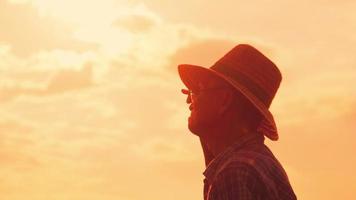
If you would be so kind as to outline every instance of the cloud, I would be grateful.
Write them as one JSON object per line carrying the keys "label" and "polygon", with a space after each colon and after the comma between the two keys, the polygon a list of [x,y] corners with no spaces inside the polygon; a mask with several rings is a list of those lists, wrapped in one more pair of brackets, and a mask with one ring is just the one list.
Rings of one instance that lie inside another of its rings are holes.
{"label": "cloud", "polygon": [[[267,141],[268,146],[271,148],[282,164],[287,164],[287,172],[291,172],[290,177],[291,183],[295,187],[297,194],[300,198],[311,199],[319,198],[320,194],[311,192],[308,189],[317,190],[321,188],[330,188],[330,192],[328,197],[322,197],[325,199],[330,198],[330,199],[338,197],[342,189],[333,183],[326,181],[322,181],[324,178],[336,182],[342,181],[346,183],[352,183],[355,179],[353,172],[355,167],[356,159],[348,152],[353,152],[356,145],[354,131],[356,127],[354,123],[355,117],[355,103],[349,106],[351,112],[328,119],[328,117],[315,119],[305,118],[305,120],[297,124],[280,126],[280,139],[278,143]],[[349,193],[344,193],[345,196],[352,195]],[[293,166],[292,171],[288,166]],[[305,116],[309,115],[306,112]],[[343,169],[340,172],[340,167]]]}
{"label": "cloud", "polygon": [[0,123],[0,143],[1,147],[0,154],[0,162],[2,163],[3,167],[7,168],[7,167],[22,171],[23,170],[28,170],[39,167],[40,163],[39,159],[34,156],[29,150],[32,148],[36,141],[34,140],[33,129],[32,127],[18,122],[13,120],[5,120],[3,119]]}
{"label": "cloud", "polygon": [[141,15],[131,15],[129,16],[121,17],[121,18],[116,21],[115,21],[113,25],[123,28],[133,33],[141,33],[146,32],[153,28],[156,23],[153,19],[147,16]]}
{"label": "cloud", "polygon": [[[41,96],[62,93],[75,90],[79,90],[93,86],[94,86],[93,78],[92,65],[88,62],[82,69],[78,70],[74,70],[66,69],[60,70],[57,72],[50,78],[48,83],[43,86],[29,86],[16,84],[11,86],[3,86],[0,90],[0,99],[2,102],[11,100],[16,97],[20,95],[37,96]],[[41,75],[47,75],[43,71]],[[35,73],[37,72],[31,72],[30,75]],[[28,75],[24,74],[27,78]]]}
{"label": "cloud", "polygon": [[92,76],[92,68],[91,64],[86,64],[82,69],[78,71],[72,70],[62,70],[58,72],[55,76],[53,76],[48,85],[47,89],[45,93],[56,93],[70,90],[74,90],[86,88],[92,86],[93,86]]}
{"label": "cloud", "polygon": [[85,43],[74,40],[72,36],[73,32],[72,28],[50,17],[44,17],[39,15],[36,9],[29,4],[11,4],[6,1],[0,1],[0,23],[4,29],[0,33],[0,44],[7,44],[11,46],[11,51],[16,55],[22,57],[26,57],[41,51],[63,48],[61,49],[70,49],[80,51],[96,48],[94,44]]}
{"label": "cloud", "polygon": [[182,140],[181,142],[176,140],[174,141],[170,139],[162,139],[162,137],[154,137],[153,139],[147,140],[142,144],[137,145],[132,148],[134,152],[140,156],[141,158],[149,161],[170,162],[184,162],[195,161],[198,159],[197,155],[192,155],[190,151],[187,150]]}
{"label": "cloud", "polygon": [[233,41],[226,40],[222,39],[207,39],[203,40],[197,41],[192,42],[187,45],[180,48],[172,55],[171,60],[172,64],[170,65],[175,67],[179,64],[183,63],[190,64],[194,64],[202,66],[209,67],[215,63],[221,57],[236,45]]}
{"label": "cloud", "polygon": [[[83,93],[57,95],[42,99],[24,96],[8,103],[13,106],[3,106],[2,113],[14,112],[17,117],[37,124],[34,131],[42,139],[31,145],[32,152],[42,164],[34,170],[27,170],[20,173],[13,169],[11,173],[18,173],[4,180],[3,184],[7,189],[4,195],[10,196],[11,191],[25,191],[28,195],[36,197],[42,194],[50,195],[54,198],[71,197],[75,196],[79,199],[95,198],[120,198],[127,199],[158,198],[163,199],[170,195],[178,188],[188,187],[189,193],[179,195],[178,199],[188,199],[192,196],[199,198],[200,193],[193,193],[201,188],[193,180],[200,181],[200,162],[194,153],[200,146],[192,144],[191,137],[181,134],[179,130],[171,131],[166,123],[172,109],[166,102],[175,101],[173,88],[166,85],[162,88],[151,86],[142,86],[128,89],[109,84]],[[144,187],[144,194],[132,192],[131,188],[137,186]],[[157,190],[167,183],[173,185],[157,195]],[[31,186],[17,185],[17,179],[26,183],[31,179]],[[158,92],[159,97],[146,92],[149,90]],[[147,173],[157,176],[153,183]],[[183,137],[175,137],[176,133]],[[53,181],[55,184],[46,184]],[[192,150],[191,146],[197,147]],[[140,180],[138,185],[136,180]]]}

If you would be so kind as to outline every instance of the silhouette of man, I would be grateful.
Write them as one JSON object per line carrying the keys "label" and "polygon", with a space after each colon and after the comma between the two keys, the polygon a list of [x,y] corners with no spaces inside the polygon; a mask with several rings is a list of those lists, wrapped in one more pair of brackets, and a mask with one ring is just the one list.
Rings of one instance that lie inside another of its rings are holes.
{"label": "silhouette of man", "polygon": [[265,136],[272,140],[278,140],[278,133],[273,116],[270,112],[269,108],[281,82],[281,73],[274,63],[252,46],[246,44],[242,44],[235,47],[219,60],[210,69],[194,65],[182,64],[177,67],[181,79],[188,89],[183,89],[182,92],[187,95],[187,101],[191,114],[188,120],[188,127],[191,132],[199,137],[204,154],[206,167],[204,173],[204,200],[211,200],[266,200],[294,200],[296,197],[290,184],[286,173],[277,159],[264,143]]}

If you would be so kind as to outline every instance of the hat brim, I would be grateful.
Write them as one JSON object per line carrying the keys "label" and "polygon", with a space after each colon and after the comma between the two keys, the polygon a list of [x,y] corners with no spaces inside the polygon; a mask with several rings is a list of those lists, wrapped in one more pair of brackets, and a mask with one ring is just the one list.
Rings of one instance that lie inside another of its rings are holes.
{"label": "hat brim", "polygon": [[265,135],[270,139],[274,141],[278,140],[278,133],[276,125],[274,118],[272,114],[266,106],[254,95],[245,87],[238,82],[218,72],[211,69],[200,66],[188,64],[179,64],[178,67],[178,71],[181,79],[184,84],[188,89],[195,90],[200,88],[200,85],[206,86],[210,84],[221,83],[226,83],[232,86],[236,89],[250,101],[260,112],[264,117],[260,127],[264,127],[263,134]]}

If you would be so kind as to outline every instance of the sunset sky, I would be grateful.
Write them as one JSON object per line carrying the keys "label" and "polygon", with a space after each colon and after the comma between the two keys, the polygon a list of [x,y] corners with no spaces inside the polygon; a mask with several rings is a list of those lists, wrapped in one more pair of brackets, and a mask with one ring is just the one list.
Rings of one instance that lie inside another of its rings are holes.
{"label": "sunset sky", "polygon": [[356,28],[356,1],[301,0],[297,1],[269,0],[234,1],[230,0],[213,1],[193,0],[170,1],[156,0],[0,0],[0,200],[191,200],[202,199],[204,161],[198,138],[190,133],[187,128],[188,108],[180,91],[184,86],[178,77],[177,63],[189,63],[208,67],[237,44],[248,43],[259,49],[276,63],[283,75],[282,84],[271,106],[281,137],[277,142],[265,141],[285,168],[298,199],[313,200],[355,199],[356,183]]}

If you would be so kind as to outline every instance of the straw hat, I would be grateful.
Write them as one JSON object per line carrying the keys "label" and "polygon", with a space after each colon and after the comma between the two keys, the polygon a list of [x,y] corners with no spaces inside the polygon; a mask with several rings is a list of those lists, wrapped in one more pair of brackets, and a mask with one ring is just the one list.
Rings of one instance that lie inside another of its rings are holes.
{"label": "straw hat", "polygon": [[205,68],[197,65],[183,64],[178,65],[178,71],[181,79],[188,89],[194,89],[198,88],[210,79],[219,79],[231,85],[248,99],[261,113],[264,117],[259,127],[258,131],[259,131],[272,140],[278,140],[278,133],[275,121],[269,109],[273,99],[279,87],[282,77],[280,72],[276,65],[259,51],[255,48],[247,44],[240,44],[235,47],[209,68]]}

